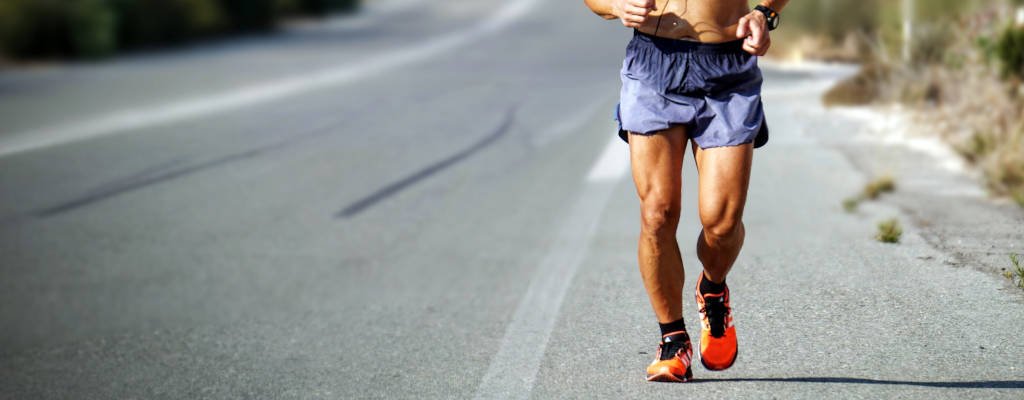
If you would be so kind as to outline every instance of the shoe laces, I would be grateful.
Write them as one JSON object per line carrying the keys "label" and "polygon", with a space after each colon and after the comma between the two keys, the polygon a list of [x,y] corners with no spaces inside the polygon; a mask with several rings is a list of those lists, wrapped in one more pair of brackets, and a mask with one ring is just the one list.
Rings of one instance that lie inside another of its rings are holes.
{"label": "shoe laces", "polygon": [[714,297],[704,297],[705,305],[704,312],[709,324],[711,336],[717,338],[724,336],[726,328],[726,320],[729,313],[729,308],[725,303],[724,296],[718,296]]}

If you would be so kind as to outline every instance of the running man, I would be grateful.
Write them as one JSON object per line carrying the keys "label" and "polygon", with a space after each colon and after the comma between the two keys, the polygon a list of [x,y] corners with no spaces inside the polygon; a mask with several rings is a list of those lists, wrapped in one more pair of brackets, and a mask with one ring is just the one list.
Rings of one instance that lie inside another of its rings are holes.
{"label": "running man", "polygon": [[691,379],[692,346],[684,324],[682,300],[684,271],[676,236],[681,204],[681,169],[688,141],[691,145],[698,172],[698,210],[703,229],[697,237],[696,252],[704,268],[696,286],[696,300],[701,320],[700,360],[708,370],[723,370],[732,366],[738,353],[737,336],[733,322],[726,278],[743,245],[745,233],[742,218],[748,188],[754,148],[763,146],[769,138],[760,96],[762,80],[756,57],[764,55],[770,46],[770,31],[779,25],[779,12],[789,0],[765,0],[752,11],[747,0],[585,0],[586,5],[604,19],[617,19],[635,32],[627,48],[621,73],[622,87],[616,117],[619,123],[619,134],[629,145],[633,177],[641,204],[641,228],[638,253],[639,269],[662,333],[657,357],[647,369],[647,380],[680,382]]}

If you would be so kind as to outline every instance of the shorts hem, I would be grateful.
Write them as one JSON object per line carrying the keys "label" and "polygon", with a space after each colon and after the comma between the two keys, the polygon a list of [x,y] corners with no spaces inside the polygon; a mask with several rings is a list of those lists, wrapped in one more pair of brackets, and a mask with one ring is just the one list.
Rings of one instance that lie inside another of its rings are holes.
{"label": "shorts hem", "polygon": [[[727,147],[738,146],[753,143],[755,149],[765,146],[769,140],[769,131],[766,120],[762,120],[762,123],[750,138],[738,143],[720,144],[705,146],[700,143],[700,136],[696,137],[687,137],[703,149],[722,147]],[[620,119],[619,122],[619,128],[617,131],[619,138],[629,144],[628,135],[652,136],[672,127],[674,125],[670,125],[664,128],[645,132],[627,130],[622,128]],[[686,124],[676,124],[676,126],[686,126]]]}

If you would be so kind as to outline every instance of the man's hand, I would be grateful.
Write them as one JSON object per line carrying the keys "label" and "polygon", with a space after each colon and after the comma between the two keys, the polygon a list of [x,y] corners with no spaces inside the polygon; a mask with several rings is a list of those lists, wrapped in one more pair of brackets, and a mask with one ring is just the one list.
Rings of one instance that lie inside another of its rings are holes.
{"label": "man's hand", "polygon": [[736,32],[737,38],[744,39],[743,44],[743,49],[749,53],[756,56],[762,56],[766,54],[771,45],[771,41],[769,31],[767,27],[767,19],[761,11],[754,10],[739,20],[738,26]]}
{"label": "man's hand", "polygon": [[622,21],[624,26],[632,28],[638,28],[645,22],[650,12],[656,9],[655,0],[612,0],[612,13]]}

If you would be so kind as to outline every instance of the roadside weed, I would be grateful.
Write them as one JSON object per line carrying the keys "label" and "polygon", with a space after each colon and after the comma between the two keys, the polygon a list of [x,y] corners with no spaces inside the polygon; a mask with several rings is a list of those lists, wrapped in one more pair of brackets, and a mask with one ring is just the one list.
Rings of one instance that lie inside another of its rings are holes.
{"label": "roadside weed", "polygon": [[894,179],[888,175],[883,175],[876,178],[866,184],[860,193],[843,200],[842,205],[843,209],[848,213],[856,212],[861,203],[868,200],[876,200],[883,194],[893,192],[896,188]]}
{"label": "roadside weed", "polygon": [[872,200],[876,199],[883,194],[893,192],[895,189],[895,182],[891,176],[886,175],[877,178],[865,185],[863,192],[863,198]]}
{"label": "roadside weed", "polygon": [[844,210],[848,213],[852,213],[856,211],[861,201],[862,201],[860,197],[851,197],[844,199],[842,205]]}
{"label": "roadside weed", "polygon": [[1024,289],[1024,257],[1015,253],[1011,253],[1009,256],[1010,260],[1013,265],[1011,270],[1004,271],[1004,276],[1005,276],[1012,281],[1016,281],[1016,287]]}
{"label": "roadside weed", "polygon": [[897,218],[891,218],[891,219],[880,221],[877,226],[878,228],[878,232],[875,237],[878,241],[885,243],[898,243],[902,234],[902,228]]}

